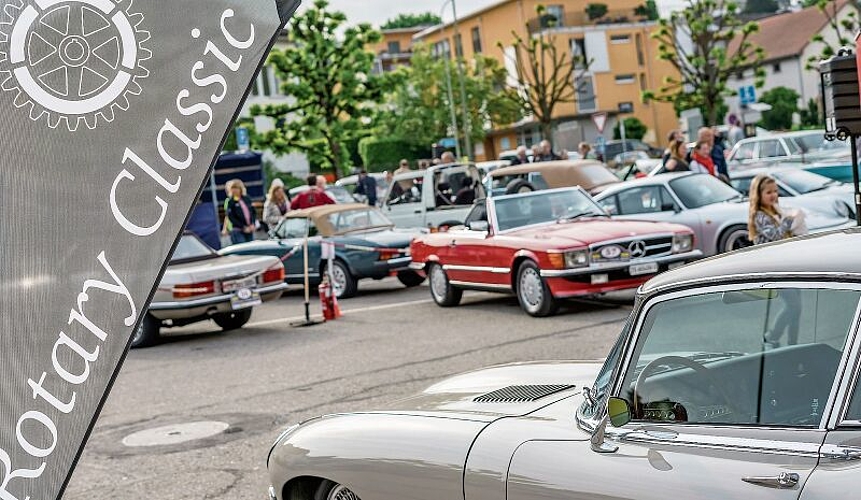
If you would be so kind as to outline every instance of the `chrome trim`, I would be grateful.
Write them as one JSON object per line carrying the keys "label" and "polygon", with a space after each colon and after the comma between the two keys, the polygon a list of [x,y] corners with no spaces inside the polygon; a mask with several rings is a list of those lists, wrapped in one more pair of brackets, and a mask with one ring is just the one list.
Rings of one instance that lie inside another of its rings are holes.
{"label": "chrome trim", "polygon": [[398,257],[386,260],[384,262],[391,266],[401,266],[406,265],[412,262],[411,256],[405,256],[403,257]]}
{"label": "chrome trim", "polygon": [[[659,238],[674,238],[676,233],[669,232],[671,233],[652,233],[644,235],[629,236],[622,238],[597,242],[589,245],[590,251],[594,251],[596,248],[601,246],[625,243],[629,243],[640,240]],[[688,233],[678,233],[681,234],[690,234]],[[669,245],[672,246],[672,241]]]}
{"label": "chrome trim", "polygon": [[[304,279],[305,275],[300,273],[301,274],[287,274],[285,275],[285,279]],[[308,273],[309,278],[315,278],[320,276],[319,272],[310,272],[309,270],[309,275]]]}
{"label": "chrome trim", "polygon": [[835,399],[829,398],[828,403],[834,402],[834,406],[831,406],[832,410],[828,417],[827,424],[827,429],[834,429],[839,426],[852,425],[860,425],[854,421],[846,419],[854,390],[859,381],[859,355],[861,355],[861,336],[859,336],[859,324],[861,324],[861,303],[859,303],[850,332],[851,337],[847,340],[849,356],[845,364],[841,361],[838,367],[840,377],[840,381],[835,392],[830,395]]}
{"label": "chrome trim", "polygon": [[861,448],[855,447],[847,447],[830,444],[824,444],[821,449],[821,457],[834,460],[856,460],[861,459]]}
{"label": "chrome trim", "polygon": [[464,281],[460,281],[450,280],[450,284],[452,285],[470,288],[473,289],[489,290],[493,291],[498,290],[502,290],[510,292],[512,291],[512,287],[509,285],[489,284],[472,282]]}
{"label": "chrome trim", "polygon": [[[861,280],[861,273],[810,272],[769,272],[765,273],[729,274],[711,276],[706,278],[699,278],[682,281],[678,281],[653,288],[646,292],[647,296],[651,296],[667,290],[678,288],[686,288],[696,286],[714,286],[720,283],[727,281],[743,280],[747,282],[764,281],[771,279],[789,278],[802,279],[848,279]],[[841,283],[841,285],[846,285],[846,283]]]}
{"label": "chrome trim", "polygon": [[702,256],[701,250],[692,250],[691,252],[652,257],[622,262],[608,263],[600,263],[592,264],[587,267],[558,270],[541,270],[541,277],[561,277],[581,275],[610,270],[615,270],[628,268],[635,265],[654,262],[660,264],[697,259]]}
{"label": "chrome trim", "polygon": [[[651,436],[641,429],[635,429],[630,431],[616,432],[607,431],[607,438],[617,441],[644,444],[655,444],[665,446],[684,446],[705,449],[720,449],[741,452],[748,452],[800,456],[816,458],[820,456],[820,449],[821,445],[817,442],[806,443],[802,442],[720,436],[714,436],[701,434],[679,433],[675,439],[667,439],[661,436]],[[696,426],[706,428],[711,426],[707,424],[691,424]],[[652,426],[653,431],[658,427]]]}
{"label": "chrome trim", "polygon": [[444,264],[443,269],[447,271],[456,271],[479,272],[489,272],[495,274],[509,274],[511,270],[510,268],[483,266],[468,266],[462,265]]}
{"label": "chrome trim", "polygon": [[755,476],[743,477],[741,481],[760,486],[778,489],[794,489],[797,487],[800,477],[798,473],[781,472],[776,476]]}
{"label": "chrome trim", "polygon": [[421,271],[425,269],[425,264],[421,262],[417,262],[413,261],[407,266],[412,270]]}
{"label": "chrome trim", "polygon": [[[149,310],[167,310],[186,309],[217,304],[230,301],[234,294],[227,294],[184,301],[172,301],[154,302],[149,305]],[[272,285],[254,288],[253,291],[261,295],[284,290],[288,288],[287,283],[283,282]]]}
{"label": "chrome trim", "polygon": [[268,488],[268,495],[270,500],[277,500],[277,496],[274,487],[270,485]]}

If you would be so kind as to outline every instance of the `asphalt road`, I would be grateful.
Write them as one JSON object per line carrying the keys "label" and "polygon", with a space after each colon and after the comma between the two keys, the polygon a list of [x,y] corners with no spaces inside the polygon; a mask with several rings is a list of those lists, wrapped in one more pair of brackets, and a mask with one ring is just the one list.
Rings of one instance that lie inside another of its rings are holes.
{"label": "asphalt road", "polygon": [[[361,282],[359,296],[340,303],[345,316],[336,321],[303,328],[290,325],[303,317],[302,294],[296,292],[256,308],[249,325],[238,331],[221,332],[212,321],[166,331],[167,336],[160,346],[130,352],[64,497],[69,500],[124,499],[243,499],[266,498],[267,481],[265,459],[270,446],[284,426],[318,414],[371,408],[386,401],[404,397],[453,374],[495,364],[544,359],[598,359],[604,357],[631,309],[633,293],[611,294],[600,299],[569,302],[557,317],[533,319],[521,311],[514,297],[474,292],[465,294],[461,307],[441,309],[431,301],[426,285],[406,290],[393,278],[373,283]],[[208,421],[230,426],[211,437],[176,444],[128,446],[122,440],[133,434],[157,428]],[[319,313],[319,303],[312,297],[311,312]]]}

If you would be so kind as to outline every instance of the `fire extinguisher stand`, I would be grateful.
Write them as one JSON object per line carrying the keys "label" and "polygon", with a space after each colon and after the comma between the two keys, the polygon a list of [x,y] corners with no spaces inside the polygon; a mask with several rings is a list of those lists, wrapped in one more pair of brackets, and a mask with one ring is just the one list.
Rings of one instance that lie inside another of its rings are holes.
{"label": "fire extinguisher stand", "polygon": [[312,319],[310,315],[310,300],[309,265],[309,259],[308,252],[309,242],[308,225],[306,225],[306,230],[303,243],[303,257],[304,279],[304,305],[305,317],[304,321],[290,323],[292,327],[304,327],[311,326],[322,323],[323,320]]}

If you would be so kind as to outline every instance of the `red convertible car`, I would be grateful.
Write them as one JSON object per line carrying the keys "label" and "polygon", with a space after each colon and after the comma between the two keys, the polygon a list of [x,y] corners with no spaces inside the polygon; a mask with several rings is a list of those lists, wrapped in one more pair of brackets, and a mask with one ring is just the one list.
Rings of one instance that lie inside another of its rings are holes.
{"label": "red convertible car", "polygon": [[492,197],[476,202],[462,229],[419,236],[411,243],[412,269],[428,274],[432,298],[439,306],[446,307],[458,305],[465,289],[515,293],[522,308],[531,316],[547,316],[555,313],[562,298],[635,288],[656,274],[701,257],[701,252],[695,249],[693,232],[685,226],[667,223],[613,220],[580,188],[559,189]]}

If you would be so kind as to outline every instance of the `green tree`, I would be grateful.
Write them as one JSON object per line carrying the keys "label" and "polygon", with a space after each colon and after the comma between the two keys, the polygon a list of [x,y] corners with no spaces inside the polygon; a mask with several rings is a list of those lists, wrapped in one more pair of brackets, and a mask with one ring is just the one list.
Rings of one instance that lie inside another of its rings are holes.
{"label": "green tree", "polygon": [[644,4],[637,7],[634,12],[637,16],[642,16],[651,21],[658,20],[660,16],[655,0],[647,0]]}
{"label": "green tree", "polygon": [[[414,50],[409,67],[398,69],[401,83],[378,115],[377,128],[379,136],[394,136],[406,141],[420,144],[427,148],[441,138],[452,136],[466,129],[470,130],[472,142],[476,143],[485,139],[487,126],[495,124],[500,125],[515,122],[521,118],[523,112],[516,92],[505,85],[507,73],[498,61],[484,56],[477,56],[471,64],[465,64],[464,85],[466,93],[467,113],[471,121],[467,128],[461,122],[463,113],[457,112],[458,131],[451,130],[451,108],[460,111],[461,103],[457,92],[452,92],[454,102],[450,102],[446,82],[450,76],[452,86],[456,84],[457,75],[453,64],[449,63],[447,72],[445,59],[434,57],[427,46],[417,45]],[[462,141],[462,133],[455,136]]]}
{"label": "green tree", "polygon": [[442,19],[434,13],[427,12],[420,14],[407,14],[403,13],[399,14],[394,18],[388,20],[379,28],[383,30],[405,28],[411,28],[419,26],[434,26],[442,23]]}
{"label": "green tree", "polygon": [[828,26],[827,30],[833,33],[837,41],[836,45],[830,45],[821,32],[813,36],[812,41],[821,46],[819,54],[811,56],[807,61],[806,66],[808,70],[815,69],[820,61],[827,59],[835,55],[840,47],[853,45],[855,35],[861,28],[858,15],[858,1],[852,0],[847,4],[851,9],[845,17],[839,17],[844,2],[833,0],[810,0],[805,3],[805,7],[815,7],[826,17]]}
{"label": "green tree", "polygon": [[372,75],[374,56],[364,48],[380,40],[382,36],[368,24],[345,28],[346,17],[343,13],[329,10],[327,0],[316,0],[313,6],[300,15],[294,16],[287,31],[289,46],[282,50],[274,49],[269,56],[269,62],[275,69],[282,82],[282,91],[291,98],[280,104],[251,107],[252,116],[268,116],[275,120],[276,128],[264,134],[254,134],[255,146],[271,150],[278,155],[297,150],[306,153],[312,163],[334,171],[336,178],[351,165],[350,153],[344,144],[359,133],[371,119],[375,104],[383,100],[385,92],[392,84],[390,75]]}
{"label": "green tree", "polygon": [[601,3],[591,3],[586,5],[585,11],[587,15],[590,20],[595,20],[600,18],[606,15],[608,11],[608,5]]}
{"label": "green tree", "polygon": [[717,125],[724,98],[734,93],[726,84],[730,76],[740,69],[752,67],[755,73],[755,86],[762,86],[765,71],[757,64],[764,58],[764,51],[749,40],[750,36],[758,31],[759,27],[755,22],[744,23],[738,16],[738,5],[730,0],[687,0],[685,8],[672,13],[669,18],[659,20],[659,26],[652,36],[659,42],[658,57],[668,62],[675,68],[679,75],[666,76],[662,84],[657,90],[651,89],[643,92],[643,99],[673,103],[677,110],[699,108],[703,110],[706,125]]}
{"label": "green tree", "polygon": [[[555,34],[542,31],[535,36],[524,39],[514,32],[513,55],[505,52],[505,48],[501,42],[497,45],[516,69],[515,88],[525,111],[533,116],[538,123],[542,136],[548,140],[552,139],[553,117],[554,111],[559,104],[577,102],[577,88],[573,82],[580,81],[589,69],[590,62],[580,55],[570,53],[565,49],[560,50]],[[545,12],[545,8],[540,5],[536,9],[539,19]]]}
{"label": "green tree", "polygon": [[747,14],[756,14],[773,13],[779,10],[780,6],[776,0],[747,0],[743,12]]}
{"label": "green tree", "polygon": [[[624,119],[626,135],[626,139],[642,140],[649,128],[641,121],[635,117],[629,117]],[[613,130],[613,138],[617,140],[621,139],[620,123],[617,122]]]}
{"label": "green tree", "polygon": [[805,108],[799,110],[801,127],[805,128],[816,127],[818,128],[823,126],[823,119],[822,114],[816,99],[809,99]]}
{"label": "green tree", "polygon": [[762,112],[762,118],[761,125],[768,130],[789,130],[792,126],[792,117],[794,113],[798,112],[798,107],[797,103],[800,96],[796,91],[786,87],[776,87],[763,93],[758,101],[772,105],[772,110]]}

